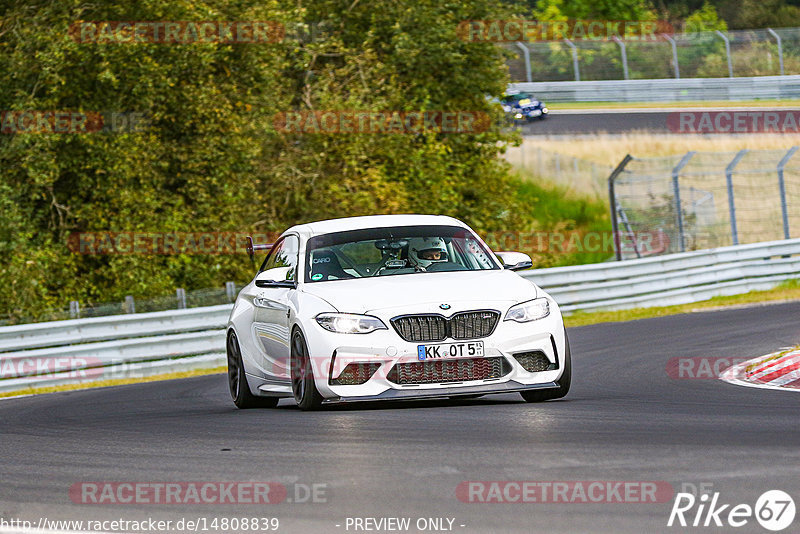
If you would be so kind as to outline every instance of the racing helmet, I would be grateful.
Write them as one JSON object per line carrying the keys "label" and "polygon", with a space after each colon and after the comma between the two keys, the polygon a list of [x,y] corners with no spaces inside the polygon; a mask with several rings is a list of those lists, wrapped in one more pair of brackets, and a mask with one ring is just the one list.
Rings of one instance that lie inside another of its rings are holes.
{"label": "racing helmet", "polygon": [[408,256],[411,263],[426,270],[431,264],[448,261],[448,255],[446,245],[443,239],[436,237],[430,238],[426,237],[408,238]]}

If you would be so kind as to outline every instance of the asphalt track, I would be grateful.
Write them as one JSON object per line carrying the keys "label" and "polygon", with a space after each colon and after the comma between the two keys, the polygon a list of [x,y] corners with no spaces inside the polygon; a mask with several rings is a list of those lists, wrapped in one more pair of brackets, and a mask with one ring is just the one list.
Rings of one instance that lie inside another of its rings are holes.
{"label": "asphalt track", "polygon": [[602,133],[617,134],[635,131],[642,131],[654,133],[671,133],[667,125],[667,118],[676,109],[660,110],[656,109],[651,110],[610,110],[552,111],[546,119],[533,121],[522,125],[521,129],[524,135],[583,135],[604,132]]}
{"label": "asphalt track", "polygon": [[[668,481],[677,492],[683,483],[711,483],[724,503],[753,505],[760,494],[769,489],[784,489],[800,504],[800,396],[795,392],[761,390],[731,385],[718,380],[675,380],[666,375],[666,362],[675,356],[754,357],[800,342],[800,302],[709,312],[569,329],[574,367],[573,389],[565,400],[533,405],[512,394],[478,399],[353,405],[305,414],[285,400],[275,409],[238,411],[229,400],[223,375],[38,396],[0,401],[0,517],[28,519],[126,519],[241,516],[278,517],[281,532],[345,532],[346,517],[418,517],[453,517],[455,533],[527,532],[597,533],[730,532],[732,528],[666,528],[672,501],[658,504],[481,504],[460,502],[454,493],[459,482],[480,480],[579,481]],[[70,485],[82,481],[237,481],[243,480],[327,485],[326,503],[285,503],[273,505],[74,505],[67,496]],[[766,532],[753,520],[736,532]],[[800,515],[786,532],[797,532]]]}

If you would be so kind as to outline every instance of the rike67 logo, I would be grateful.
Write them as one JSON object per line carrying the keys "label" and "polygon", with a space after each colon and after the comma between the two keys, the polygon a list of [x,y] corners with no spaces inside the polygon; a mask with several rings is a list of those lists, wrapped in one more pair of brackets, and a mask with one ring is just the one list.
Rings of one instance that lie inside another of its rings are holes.
{"label": "rike67 logo", "polygon": [[794,520],[796,511],[795,504],[791,496],[780,490],[769,490],[762,494],[757,500],[754,507],[744,503],[735,505],[719,503],[720,492],[715,492],[711,495],[705,493],[697,497],[691,493],[677,493],[672,508],[667,525],[671,527],[676,524],[682,527],[730,527],[737,528],[747,525],[754,519],[764,528],[771,531],[782,531],[791,525]]}

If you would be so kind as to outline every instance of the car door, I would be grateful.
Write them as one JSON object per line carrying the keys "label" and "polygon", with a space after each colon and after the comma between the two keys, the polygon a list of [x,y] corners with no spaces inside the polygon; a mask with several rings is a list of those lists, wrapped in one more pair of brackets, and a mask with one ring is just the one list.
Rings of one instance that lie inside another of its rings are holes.
{"label": "car door", "polygon": [[[253,301],[254,307],[253,333],[257,345],[262,351],[262,369],[265,376],[281,383],[289,383],[290,346],[289,318],[290,314],[289,302],[294,288],[286,287],[270,287],[260,288],[256,287]],[[256,278],[280,281],[296,281],[298,260],[299,238],[294,235],[289,235],[275,245]]]}

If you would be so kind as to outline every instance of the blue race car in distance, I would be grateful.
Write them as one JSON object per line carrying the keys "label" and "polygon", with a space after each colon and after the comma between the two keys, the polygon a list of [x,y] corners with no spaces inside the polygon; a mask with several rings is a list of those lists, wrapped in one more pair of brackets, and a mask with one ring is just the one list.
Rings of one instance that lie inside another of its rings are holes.
{"label": "blue race car in distance", "polygon": [[549,110],[543,102],[535,98],[531,93],[520,92],[507,94],[501,99],[501,103],[505,112],[512,115],[512,118],[516,121],[531,121],[535,119],[542,120],[548,116]]}

